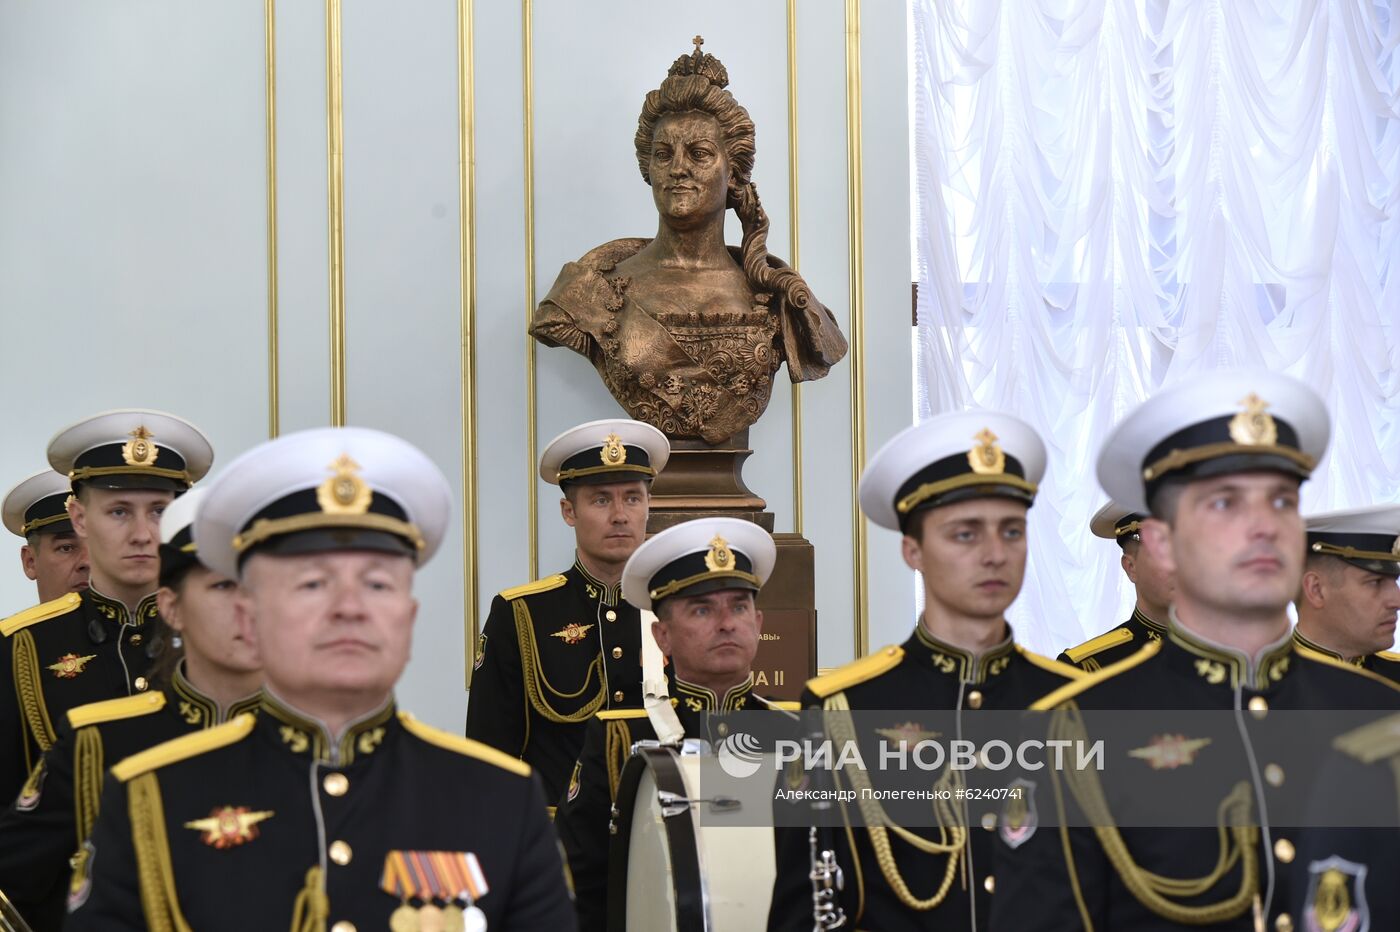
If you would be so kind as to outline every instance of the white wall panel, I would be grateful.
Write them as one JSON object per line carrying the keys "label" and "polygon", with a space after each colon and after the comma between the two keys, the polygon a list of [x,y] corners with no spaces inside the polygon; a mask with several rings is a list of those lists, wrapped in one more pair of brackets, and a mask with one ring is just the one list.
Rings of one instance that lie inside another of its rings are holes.
{"label": "white wall panel", "polygon": [[[268,403],[264,46],[262,4],[146,2],[47,6],[0,0],[0,331],[11,357],[3,372],[9,441],[0,448],[0,483],[38,468],[48,436],[65,422],[109,405],[146,404],[171,408],[207,428],[223,460],[266,436]],[[657,215],[635,165],[632,138],[641,101],[698,32],[730,71],[732,90],[758,124],[757,183],[771,221],[769,250],[790,256],[786,0],[663,7],[635,0],[596,4],[533,0],[534,172],[526,179],[522,3],[474,4],[477,445],[479,617],[495,591],[527,580],[532,551],[543,574],[571,561],[571,537],[558,518],[557,490],[537,481],[527,456],[526,182],[534,194],[534,298],[543,298],[562,265],[610,238],[653,235]],[[455,3],[346,4],[343,16],[347,421],[395,430],[427,449],[462,492],[456,22]],[[281,427],[283,432],[329,422],[330,403],[325,13],[323,3],[277,3],[277,161]],[[865,2],[862,23],[867,441],[870,452],[910,418],[908,174],[903,5]],[[796,30],[801,272],[850,335],[845,13],[843,0],[801,0]],[[821,665],[831,666],[854,656],[850,368],[802,388],[805,533],[816,546]],[[420,580],[420,639],[402,699],[434,725],[461,727],[464,638],[462,507],[458,506],[447,546]],[[582,356],[537,347],[534,449],[573,423],[620,412]],[[753,434],[747,482],[767,499],[780,531],[794,527],[790,392],[782,378]],[[871,530],[868,554],[871,644],[903,638],[911,623],[911,576],[899,565],[892,536]],[[16,570],[0,573],[0,601],[17,608],[31,601],[32,587]],[[533,534],[526,516],[532,487],[540,507]]]}

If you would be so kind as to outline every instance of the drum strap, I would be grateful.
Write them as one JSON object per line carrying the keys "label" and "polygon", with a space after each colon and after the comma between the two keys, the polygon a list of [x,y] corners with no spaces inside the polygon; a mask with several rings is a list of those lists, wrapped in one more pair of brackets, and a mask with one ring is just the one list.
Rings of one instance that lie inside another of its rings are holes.
{"label": "drum strap", "polygon": [[665,746],[677,746],[684,739],[685,733],[668,695],[668,687],[665,675],[665,659],[652,633],[651,626],[657,617],[651,612],[644,610],[640,613],[641,625],[643,692],[643,703],[658,740]]}

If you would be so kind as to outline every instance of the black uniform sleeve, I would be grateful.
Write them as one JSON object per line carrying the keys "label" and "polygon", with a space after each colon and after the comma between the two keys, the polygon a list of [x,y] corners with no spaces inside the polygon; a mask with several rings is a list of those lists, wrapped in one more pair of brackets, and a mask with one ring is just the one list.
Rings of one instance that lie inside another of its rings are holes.
{"label": "black uniform sleeve", "polygon": [[527,716],[520,654],[512,605],[498,595],[494,598],[483,632],[483,641],[478,647],[478,663],[472,675],[465,735],[517,758],[523,754],[527,738]]}
{"label": "black uniform sleeve", "polygon": [[606,928],[607,908],[609,828],[612,802],[606,763],[606,726],[600,719],[593,718],[588,723],[581,755],[563,797],[559,800],[554,827],[562,843],[573,884],[579,927],[582,932],[600,932]]}
{"label": "black uniform sleeve", "polygon": [[136,856],[132,839],[127,786],[109,775],[106,779],[101,801],[100,813],[86,848],[86,860],[74,878],[75,887],[64,929],[80,932],[143,932],[147,927],[141,901]]}
{"label": "black uniform sleeve", "polygon": [[39,794],[37,800],[16,800],[0,817],[0,888],[35,928],[56,928],[61,922],[68,881],[71,874],[70,859],[77,849],[73,787],[75,732],[65,727],[60,730],[57,740],[38,765],[44,772],[35,776],[33,783]]}
{"label": "black uniform sleeve", "polygon": [[27,777],[25,762],[25,738],[20,719],[21,715],[13,672],[13,645],[11,639],[0,637],[0,803],[7,805],[13,801]]}
{"label": "black uniform sleeve", "polygon": [[537,775],[531,775],[531,790],[526,796],[526,806],[519,819],[521,843],[520,854],[507,911],[508,921],[499,928],[516,932],[537,932],[542,929],[551,932],[570,932],[577,928],[557,838],[549,820],[542,785]]}

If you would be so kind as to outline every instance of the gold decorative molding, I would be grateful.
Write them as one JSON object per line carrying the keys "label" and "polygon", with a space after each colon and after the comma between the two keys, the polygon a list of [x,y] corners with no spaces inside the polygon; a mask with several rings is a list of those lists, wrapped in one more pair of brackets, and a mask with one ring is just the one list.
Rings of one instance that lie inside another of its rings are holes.
{"label": "gold decorative molding", "polygon": [[464,648],[465,684],[469,689],[480,625],[478,599],[479,574],[478,557],[478,503],[475,359],[476,355],[476,264],[473,0],[457,0],[458,58],[460,287],[459,325],[461,384],[461,480],[463,503],[463,604],[467,627]]}
{"label": "gold decorative molding", "polygon": [[526,419],[528,572],[530,579],[538,578],[539,547],[538,542],[537,411],[536,342],[528,333],[536,305],[535,295],[536,287],[534,181],[534,135],[533,112],[534,86],[533,57],[533,0],[522,0],[522,80],[523,120],[523,171],[525,258],[525,309],[523,334],[526,348],[525,368],[527,415]]}
{"label": "gold decorative molding", "polygon": [[331,425],[344,426],[346,415],[344,255],[344,170],[341,38],[341,0],[326,0],[328,187],[330,326],[331,372]]}
{"label": "gold decorative molding", "polygon": [[851,344],[850,363],[851,385],[852,472],[851,499],[853,540],[854,634],[855,657],[859,658],[868,653],[868,579],[866,522],[860,510],[857,486],[866,461],[864,326],[863,191],[861,101],[860,0],[845,0],[847,126],[849,267]]}
{"label": "gold decorative molding", "polygon": [[[790,263],[794,269],[800,269],[800,254],[797,90],[798,86],[796,29],[797,21],[797,0],[787,0],[786,9],[788,152],[789,219],[790,231]],[[793,479],[793,532],[801,536],[804,524],[803,497],[802,398],[800,384],[791,382],[792,475]]]}
{"label": "gold decorative molding", "polygon": [[264,13],[265,23],[266,157],[267,186],[266,203],[267,225],[267,280],[268,296],[267,317],[268,351],[268,431],[270,439],[277,437],[280,432],[279,368],[278,271],[276,143],[276,77],[275,0],[265,0]]}

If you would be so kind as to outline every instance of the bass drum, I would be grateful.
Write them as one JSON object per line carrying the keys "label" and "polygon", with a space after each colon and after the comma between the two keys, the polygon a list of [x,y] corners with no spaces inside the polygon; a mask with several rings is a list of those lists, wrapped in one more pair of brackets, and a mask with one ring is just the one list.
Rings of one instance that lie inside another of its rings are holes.
{"label": "bass drum", "polygon": [[[608,928],[612,932],[725,932],[762,927],[766,922],[775,874],[772,828],[741,824],[742,810],[689,801],[699,799],[700,756],[665,747],[637,747],[620,777],[609,855]],[[707,806],[702,825],[699,809]]]}

